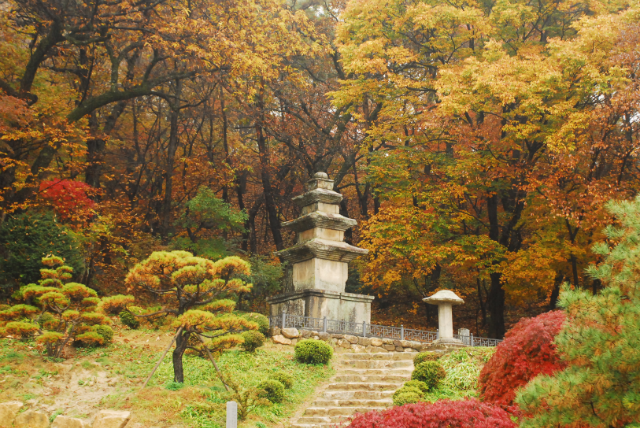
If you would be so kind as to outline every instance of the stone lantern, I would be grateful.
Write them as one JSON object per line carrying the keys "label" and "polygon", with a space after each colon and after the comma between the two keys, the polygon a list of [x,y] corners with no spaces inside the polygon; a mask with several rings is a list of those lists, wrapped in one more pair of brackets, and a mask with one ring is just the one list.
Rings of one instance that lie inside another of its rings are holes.
{"label": "stone lantern", "polygon": [[452,305],[460,305],[465,302],[451,290],[441,290],[429,297],[422,300],[426,302],[438,306],[439,337],[438,342],[443,343],[462,343],[461,341],[453,338],[453,328]]}
{"label": "stone lantern", "polygon": [[356,247],[344,242],[344,232],[357,224],[356,220],[342,216],[339,212],[339,206],[343,196],[333,190],[333,182],[325,172],[317,172],[306,184],[306,193],[293,198],[292,201],[302,209],[300,217],[291,221],[284,222],[282,226],[296,232],[296,244],[275,254],[291,264],[288,281],[290,285],[285,288],[285,293],[267,298],[271,317],[285,313],[294,315],[360,323],[370,323],[372,296],[349,293],[344,292],[348,275],[348,263],[356,257],[367,254],[368,250]]}

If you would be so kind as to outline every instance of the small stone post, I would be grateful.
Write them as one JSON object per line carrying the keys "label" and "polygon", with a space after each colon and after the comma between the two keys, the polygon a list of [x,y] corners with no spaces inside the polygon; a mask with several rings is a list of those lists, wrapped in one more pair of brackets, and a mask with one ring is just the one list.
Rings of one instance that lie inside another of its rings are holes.
{"label": "small stone post", "polygon": [[237,403],[233,401],[226,402],[226,428],[237,428]]}
{"label": "small stone post", "polygon": [[422,300],[426,302],[438,306],[439,339],[436,341],[442,343],[457,343],[462,341],[453,338],[453,325],[452,306],[463,304],[464,300],[459,297],[452,290],[441,290],[432,296]]}

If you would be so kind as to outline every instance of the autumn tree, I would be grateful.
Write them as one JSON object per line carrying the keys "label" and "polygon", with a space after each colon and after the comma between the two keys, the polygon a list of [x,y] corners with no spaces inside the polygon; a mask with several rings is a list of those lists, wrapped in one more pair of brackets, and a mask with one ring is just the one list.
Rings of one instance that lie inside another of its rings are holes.
{"label": "autumn tree", "polygon": [[558,352],[567,368],[552,375],[537,377],[519,393],[516,401],[526,414],[522,427],[570,426],[613,427],[625,427],[640,419],[640,392],[637,381],[640,371],[640,340],[637,334],[637,327],[640,323],[640,288],[637,283],[640,272],[640,249],[638,245],[640,234],[640,197],[628,201],[613,201],[607,204],[607,209],[615,217],[617,226],[609,226],[606,230],[607,241],[595,245],[593,251],[605,258],[602,264],[589,266],[588,272],[591,276],[602,281],[606,286],[595,295],[585,290],[573,289],[565,283],[560,296],[560,306],[567,312],[567,320],[555,341]]}
{"label": "autumn tree", "polygon": [[134,267],[127,276],[126,283],[131,293],[138,294],[150,293],[164,306],[162,310],[143,316],[175,316],[174,326],[177,330],[175,348],[173,352],[174,381],[184,383],[183,356],[186,350],[190,349],[207,356],[241,343],[243,339],[237,333],[247,329],[258,330],[257,324],[231,314],[236,303],[228,298],[235,294],[249,291],[252,286],[239,279],[238,275],[250,275],[250,265],[238,257],[228,257],[215,262],[195,256],[185,251],[173,251],[169,252],[155,252],[145,260]]}
{"label": "autumn tree", "polygon": [[[637,180],[636,172],[625,167],[630,151],[601,150],[628,130],[623,113],[608,117],[611,134],[592,133],[591,121],[600,115],[620,88],[625,94],[627,82],[610,56],[615,52],[623,30],[635,22],[634,14],[611,1],[598,8],[587,2],[546,2],[543,8],[528,2],[508,2],[494,8],[489,4],[446,4],[417,0],[408,7],[402,2],[376,2],[356,1],[349,3],[337,35],[349,79],[333,95],[337,105],[353,105],[364,100],[379,111],[372,124],[360,118],[371,148],[368,177],[382,202],[381,210],[366,226],[365,245],[372,252],[363,278],[380,292],[404,283],[419,290],[418,296],[440,286],[456,286],[464,295],[475,294],[485,316],[489,335],[501,338],[505,331],[505,303],[524,305],[549,299],[553,289],[587,262],[589,256],[582,250],[606,215],[597,209],[591,190],[595,185],[625,193]],[[612,155],[606,169],[594,174],[599,155]],[[573,193],[564,204],[560,202],[569,192]],[[625,105],[634,111],[633,102]]]}

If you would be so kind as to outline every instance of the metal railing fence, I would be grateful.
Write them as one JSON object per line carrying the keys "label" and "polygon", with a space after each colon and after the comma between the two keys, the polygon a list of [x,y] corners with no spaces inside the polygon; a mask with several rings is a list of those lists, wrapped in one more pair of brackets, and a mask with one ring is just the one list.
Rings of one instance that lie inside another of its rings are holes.
{"label": "metal railing fence", "polygon": [[[327,319],[326,317],[322,318],[315,318],[283,313],[279,315],[269,317],[269,322],[271,327],[287,328],[294,328],[336,334],[350,334],[355,336],[384,338],[396,340],[404,340],[428,343],[435,341],[439,336],[438,331],[431,331],[411,329],[407,329],[402,326],[398,327],[370,324],[365,322],[359,323]],[[473,334],[467,335],[456,335],[453,337],[460,340],[467,346],[480,347],[492,347],[497,345],[502,340],[474,336]]]}

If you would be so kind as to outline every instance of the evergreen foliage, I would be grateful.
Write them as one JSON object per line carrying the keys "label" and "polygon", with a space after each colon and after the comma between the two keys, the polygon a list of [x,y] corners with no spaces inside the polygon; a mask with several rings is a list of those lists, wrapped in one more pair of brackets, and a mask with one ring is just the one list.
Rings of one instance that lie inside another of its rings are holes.
{"label": "evergreen foliage", "polygon": [[522,387],[539,374],[551,374],[564,368],[565,364],[561,362],[557,354],[554,339],[560,330],[565,319],[564,313],[560,311],[552,311],[533,318],[523,318],[507,333],[503,342],[498,345],[495,353],[483,368],[479,378],[479,392],[483,400],[506,406],[512,405],[517,390]]}
{"label": "evergreen foliage", "polygon": [[439,355],[433,352],[422,352],[417,354],[414,358],[413,363],[414,361],[414,366],[416,366],[425,361],[434,361],[438,360],[439,356]]}
{"label": "evergreen foliage", "polygon": [[138,329],[140,325],[140,323],[135,317],[129,310],[122,310],[119,315],[120,321],[121,319],[122,324],[132,329]]}
{"label": "evergreen foliage", "polygon": [[429,391],[429,386],[424,382],[417,380],[410,380],[412,381],[405,382],[404,387],[413,387],[417,388],[423,393],[425,393]]}
{"label": "evergreen foliage", "polygon": [[283,384],[286,390],[287,389],[291,389],[294,383],[294,381],[293,376],[292,376],[288,373],[284,371],[279,371],[270,375],[270,379],[276,380]]}
{"label": "evergreen foliage", "polygon": [[231,205],[216,197],[215,193],[209,188],[201,185],[195,197],[186,202],[184,211],[175,223],[187,231],[187,236],[176,236],[172,242],[172,247],[188,250],[195,254],[215,260],[231,255],[235,246],[234,242],[224,238],[224,233],[233,232],[240,232],[244,230],[244,226],[247,216],[245,212],[236,209]]}
{"label": "evergreen foliage", "polygon": [[592,250],[605,259],[600,265],[590,267],[587,273],[607,286],[596,294],[582,289],[571,289],[567,284],[563,287],[559,302],[567,314],[567,321],[555,340],[558,351],[567,368],[550,375],[538,376],[518,394],[516,401],[527,417],[521,424],[522,428],[561,426],[581,426],[618,428],[632,426],[640,420],[640,337],[638,331],[640,317],[640,195],[633,200],[607,203],[607,209],[617,218],[618,226],[608,226],[605,231],[609,242],[596,244]]}
{"label": "evergreen foliage", "polygon": [[122,295],[118,294],[118,295],[111,296],[103,298],[101,303],[99,307],[102,312],[109,315],[116,315],[121,313],[128,305],[132,304],[135,300],[134,296],[128,295]]}
{"label": "evergreen foliage", "polygon": [[[426,391],[416,384],[408,385],[408,381],[404,386],[395,391],[392,397],[395,403],[396,398],[401,395],[409,393],[418,394],[421,398]],[[426,383],[425,385],[424,382],[419,382],[423,385],[426,387]],[[420,381],[409,381],[412,382],[418,382]]]}
{"label": "evergreen foliage", "polygon": [[7,297],[22,285],[36,282],[40,279],[41,259],[49,254],[62,258],[67,266],[71,267],[76,274],[84,273],[84,259],[81,242],[78,236],[68,228],[56,222],[52,213],[40,213],[26,212],[13,216],[4,222],[0,228],[0,297]]}
{"label": "evergreen foliage", "polygon": [[134,267],[127,276],[126,283],[131,293],[144,293],[154,295],[163,306],[155,315],[172,315],[176,317],[173,326],[180,331],[176,338],[176,346],[173,353],[174,382],[184,383],[183,354],[188,349],[206,357],[242,343],[241,332],[247,330],[258,330],[258,324],[232,314],[236,303],[228,298],[236,294],[250,291],[251,286],[239,277],[250,275],[250,267],[247,262],[237,257],[227,257],[216,262],[195,256],[185,251],[153,252],[148,258]]}
{"label": "evergreen foliage", "polygon": [[414,404],[423,401],[423,395],[412,391],[404,391],[398,395],[394,394],[393,401],[393,406],[402,406],[406,404]]}
{"label": "evergreen foliage", "polygon": [[430,390],[436,389],[441,380],[443,380],[446,376],[446,372],[442,366],[442,365],[434,361],[425,361],[416,366],[411,376],[412,380],[424,382]]}
{"label": "evergreen foliage", "polygon": [[114,333],[113,329],[110,326],[106,325],[98,325],[93,327],[93,331],[99,335],[104,339],[104,344],[108,344],[112,343],[113,339]]}
{"label": "evergreen foliage", "polygon": [[331,359],[333,355],[333,349],[323,341],[314,339],[304,339],[295,344],[295,357],[299,362],[309,364],[327,364]]}
{"label": "evergreen foliage", "polygon": [[63,260],[56,256],[49,256],[42,259],[45,268],[41,269],[42,279],[36,284],[30,284],[21,288],[15,295],[16,299],[25,302],[0,311],[0,335],[23,338],[36,337],[36,340],[46,348],[48,355],[59,358],[66,344],[77,342],[85,346],[96,346],[105,344],[108,340],[95,329],[111,322],[106,316],[95,311],[100,302],[95,291],[82,284],[68,282],[72,277],[73,269],[63,264]]}
{"label": "evergreen foliage", "polygon": [[242,333],[243,342],[240,346],[247,352],[255,352],[255,350],[263,345],[265,341],[265,336],[261,332],[254,330],[250,330]]}
{"label": "evergreen foliage", "polygon": [[258,386],[259,389],[263,390],[262,396],[268,400],[273,403],[281,403],[284,398],[284,392],[285,388],[283,384],[276,380],[272,379],[268,379],[260,383]]}
{"label": "evergreen foliage", "polygon": [[266,338],[269,333],[269,319],[265,316],[261,314],[257,313],[248,313],[241,316],[249,321],[256,323],[259,327],[259,332],[263,334]]}

